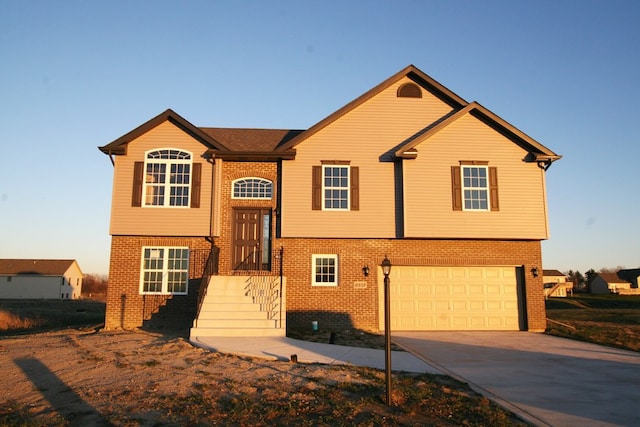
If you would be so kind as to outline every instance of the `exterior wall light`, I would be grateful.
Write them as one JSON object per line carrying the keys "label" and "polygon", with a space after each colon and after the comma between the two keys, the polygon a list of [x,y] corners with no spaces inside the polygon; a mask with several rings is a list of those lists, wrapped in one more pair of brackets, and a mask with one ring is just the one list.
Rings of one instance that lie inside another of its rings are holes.
{"label": "exterior wall light", "polygon": [[362,269],[362,270],[364,277],[368,277],[370,270],[370,269],[366,264]]}
{"label": "exterior wall light", "polygon": [[533,267],[532,269],[531,267],[531,273],[534,278],[539,276],[539,272],[537,267]]}

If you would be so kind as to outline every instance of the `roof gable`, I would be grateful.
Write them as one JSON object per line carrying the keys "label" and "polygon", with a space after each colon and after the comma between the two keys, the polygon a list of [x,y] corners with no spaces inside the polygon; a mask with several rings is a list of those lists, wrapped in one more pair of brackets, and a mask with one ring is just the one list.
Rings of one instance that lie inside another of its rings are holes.
{"label": "roof gable", "polygon": [[626,280],[619,277],[618,273],[598,273],[598,277],[599,276],[607,283],[630,283],[630,282]]}
{"label": "roof gable", "polygon": [[293,148],[300,143],[314,134],[340,118],[399,81],[405,77],[409,78],[455,109],[467,105],[466,101],[414,66],[410,65],[402,70],[390,77],[333,113],[278,148],[281,150],[288,150]]}
{"label": "roof gable", "polygon": [[529,136],[478,103],[474,101],[460,109],[444,117],[440,120],[428,126],[416,135],[409,139],[396,150],[395,156],[401,158],[415,158],[418,154],[416,147],[424,142],[444,129],[450,126],[462,117],[468,114],[475,117],[529,152],[529,154],[525,160],[545,164],[547,168],[550,163],[561,158],[561,157]]}
{"label": "roof gable", "polygon": [[111,155],[121,155],[126,154],[128,144],[137,138],[166,121],[170,122],[195,139],[207,147],[223,151],[229,151],[226,147],[210,135],[192,124],[172,110],[168,109],[140,126],[108,144],[99,148],[103,153]]}
{"label": "roof gable", "polygon": [[73,260],[54,260],[32,259],[0,259],[0,275],[5,276],[12,275],[36,275],[61,276],[77,261]]}

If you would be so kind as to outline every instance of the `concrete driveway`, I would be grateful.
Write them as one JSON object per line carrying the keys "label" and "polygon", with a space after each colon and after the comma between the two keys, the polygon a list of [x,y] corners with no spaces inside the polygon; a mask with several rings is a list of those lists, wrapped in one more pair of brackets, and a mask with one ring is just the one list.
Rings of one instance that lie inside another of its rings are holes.
{"label": "concrete driveway", "polygon": [[447,374],[470,385],[475,390],[514,412],[530,423],[542,426],[640,426],[640,353],[622,350],[530,332],[392,332],[392,340],[418,357]]}

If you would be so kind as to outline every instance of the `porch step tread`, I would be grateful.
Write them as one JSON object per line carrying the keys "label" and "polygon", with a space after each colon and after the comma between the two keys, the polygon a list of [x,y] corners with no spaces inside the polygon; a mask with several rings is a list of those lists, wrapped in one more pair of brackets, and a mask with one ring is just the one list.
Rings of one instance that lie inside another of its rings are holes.
{"label": "porch step tread", "polygon": [[266,329],[262,328],[236,328],[232,329],[226,328],[221,329],[213,328],[192,328],[190,332],[190,336],[193,340],[194,337],[282,337],[286,336],[286,329],[284,328],[277,329],[271,328]]}
{"label": "porch step tread", "polygon": [[239,320],[250,319],[252,320],[267,319],[268,313],[257,310],[253,311],[239,311],[208,310],[206,311],[201,311],[199,321],[206,320],[217,320],[234,319]]}
{"label": "porch step tread", "polygon": [[279,319],[268,319],[264,318],[260,319],[225,319],[197,319],[197,327],[226,328],[276,328]]}

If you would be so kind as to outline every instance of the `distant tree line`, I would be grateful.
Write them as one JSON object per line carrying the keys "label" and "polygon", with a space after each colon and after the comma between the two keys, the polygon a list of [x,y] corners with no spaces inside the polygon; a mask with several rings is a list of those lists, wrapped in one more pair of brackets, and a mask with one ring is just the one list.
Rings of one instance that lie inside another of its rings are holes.
{"label": "distant tree line", "polygon": [[108,282],[108,275],[88,274],[83,275],[82,290],[82,297],[87,298],[104,300],[106,297]]}

